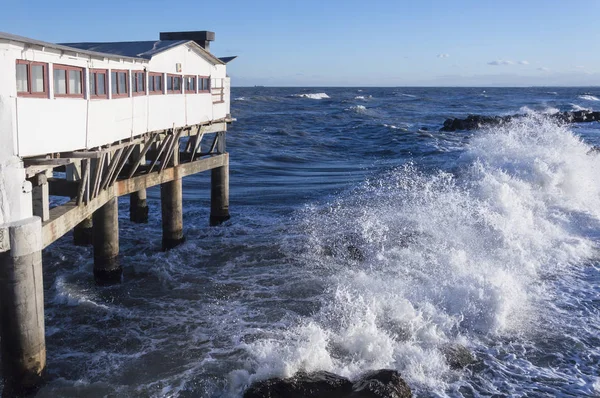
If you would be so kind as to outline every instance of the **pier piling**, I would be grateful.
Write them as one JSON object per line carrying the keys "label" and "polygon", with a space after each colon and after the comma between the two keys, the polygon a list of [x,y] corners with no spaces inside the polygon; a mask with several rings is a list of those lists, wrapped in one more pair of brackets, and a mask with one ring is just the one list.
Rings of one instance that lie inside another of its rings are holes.
{"label": "pier piling", "polygon": [[162,229],[163,233],[162,240],[162,247],[164,251],[169,250],[177,246],[185,241],[183,233],[183,221],[182,198],[182,179],[181,178],[161,184],[161,200],[162,222]]}
{"label": "pier piling", "polygon": [[41,383],[46,364],[45,327],[44,322],[44,297],[42,271],[42,226],[40,217],[30,217],[17,222],[10,223],[0,231],[3,235],[3,246],[0,255],[0,341],[5,391],[27,391],[36,387]]}
{"label": "pier piling", "polygon": [[118,261],[119,247],[118,212],[118,200],[115,196],[93,213],[93,241],[94,263],[94,276],[98,284],[116,283],[120,282],[122,274],[122,269]]}
{"label": "pier piling", "polygon": [[147,204],[147,196],[146,189],[141,189],[140,191],[134,192],[130,194],[130,220],[135,223],[148,223],[148,218],[149,210]]}
{"label": "pier piling", "polygon": [[92,215],[82,221],[78,225],[74,227],[73,233],[74,243],[77,246],[84,246],[91,245],[93,241],[92,239],[93,231],[93,226]]}
{"label": "pier piling", "polygon": [[227,163],[226,165],[211,170],[211,201],[210,224],[212,226],[218,225],[230,219],[229,208],[229,167]]}

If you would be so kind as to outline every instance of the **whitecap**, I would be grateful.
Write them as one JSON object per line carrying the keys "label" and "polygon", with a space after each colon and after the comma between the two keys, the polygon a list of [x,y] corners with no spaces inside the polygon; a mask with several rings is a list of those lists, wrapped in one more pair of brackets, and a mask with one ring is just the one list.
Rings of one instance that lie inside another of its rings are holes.
{"label": "whitecap", "polygon": [[322,92],[323,93],[305,93],[291,95],[294,97],[303,98],[315,99],[317,100],[324,99],[328,99],[331,97],[327,94]]}
{"label": "whitecap", "polygon": [[581,100],[596,101],[600,101],[600,99],[595,96],[588,94],[583,94],[585,95],[581,95],[577,98],[583,99]]}

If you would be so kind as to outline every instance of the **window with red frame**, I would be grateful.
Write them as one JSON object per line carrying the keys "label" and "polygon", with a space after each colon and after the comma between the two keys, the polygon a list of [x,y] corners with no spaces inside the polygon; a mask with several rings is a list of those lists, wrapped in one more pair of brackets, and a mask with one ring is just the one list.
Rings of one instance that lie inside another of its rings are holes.
{"label": "window with red frame", "polygon": [[186,93],[196,93],[196,76],[186,76],[184,79],[184,88]]}
{"label": "window with red frame", "polygon": [[90,69],[89,78],[89,88],[90,98],[101,98],[105,99],[108,98],[108,87],[107,70]]}
{"label": "window with red frame", "polygon": [[127,97],[129,90],[129,71],[123,70],[111,70],[111,90],[112,98]]}
{"label": "window with red frame", "polygon": [[20,60],[16,60],[16,74],[17,90],[18,96],[31,96],[44,98],[48,98],[47,69],[47,64],[43,63]]}
{"label": "window with red frame", "polygon": [[83,90],[84,72],[83,68],[65,65],[61,65],[53,64],[53,79],[54,97],[66,97],[83,98],[84,96]]}
{"label": "window with red frame", "polygon": [[149,93],[152,94],[163,94],[163,75],[159,73],[154,73],[150,72],[149,75],[148,81],[148,85]]}
{"label": "window with red frame", "polygon": [[167,92],[173,94],[178,94],[182,93],[182,77],[178,75],[168,75],[167,78]]}
{"label": "window with red frame", "polygon": [[132,85],[132,91],[133,95],[144,95],[146,90],[145,89],[145,72],[141,71],[134,71],[136,72],[132,72],[133,76]]}
{"label": "window with red frame", "polygon": [[199,93],[200,92],[210,92],[210,77],[206,76],[200,76],[198,82]]}

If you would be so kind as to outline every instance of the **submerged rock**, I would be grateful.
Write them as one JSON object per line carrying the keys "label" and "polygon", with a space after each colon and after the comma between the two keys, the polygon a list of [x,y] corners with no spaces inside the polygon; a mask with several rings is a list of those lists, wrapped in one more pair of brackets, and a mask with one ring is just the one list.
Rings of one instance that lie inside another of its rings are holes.
{"label": "submerged rock", "polygon": [[367,373],[354,383],[343,377],[324,371],[310,373],[300,372],[290,378],[285,379],[275,378],[256,382],[249,387],[244,394],[243,398],[407,398],[412,396],[411,390],[398,372],[394,370],[378,370]]}
{"label": "submerged rock", "polygon": [[442,347],[442,352],[447,362],[451,369],[457,370],[462,369],[477,362],[474,355],[465,347],[459,344],[449,344]]}
{"label": "submerged rock", "polygon": [[349,398],[407,398],[412,397],[412,393],[409,387],[401,377],[400,373],[394,370],[382,369],[384,370],[372,371],[362,376],[353,386],[353,391]]}
{"label": "submerged rock", "polygon": [[309,373],[300,372],[290,378],[285,379],[277,378],[269,379],[257,382],[251,385],[249,389],[244,393],[244,398],[322,398],[320,397],[341,398],[348,397],[352,392],[352,383],[346,378],[327,372],[322,371],[308,374]]}

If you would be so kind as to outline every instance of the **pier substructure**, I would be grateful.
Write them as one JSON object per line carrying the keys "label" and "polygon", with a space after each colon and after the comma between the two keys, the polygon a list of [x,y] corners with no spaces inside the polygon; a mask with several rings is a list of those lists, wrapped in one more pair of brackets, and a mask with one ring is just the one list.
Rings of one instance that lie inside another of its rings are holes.
{"label": "pier substructure", "polygon": [[129,195],[130,201],[130,220],[135,223],[148,223],[148,219],[149,211],[147,204],[147,196],[146,189],[141,189],[141,190],[134,192]]}
{"label": "pier substructure", "polygon": [[183,233],[183,219],[182,196],[182,179],[178,178],[171,181],[161,184],[161,199],[162,221],[162,246],[163,250],[169,250],[177,246],[185,241]]}
{"label": "pier substructure", "polygon": [[116,283],[120,282],[122,274],[122,269],[118,261],[119,247],[118,214],[118,197],[113,197],[107,201],[104,205],[94,212],[93,217],[93,241],[94,263],[94,276],[98,284]]}
{"label": "pier substructure", "polygon": [[1,350],[3,373],[5,384],[4,394],[9,395],[35,388],[40,384],[46,365],[45,329],[44,324],[44,299],[42,269],[42,226],[40,217],[32,217],[8,224],[0,230],[3,236],[3,250],[0,254],[0,314]]}

